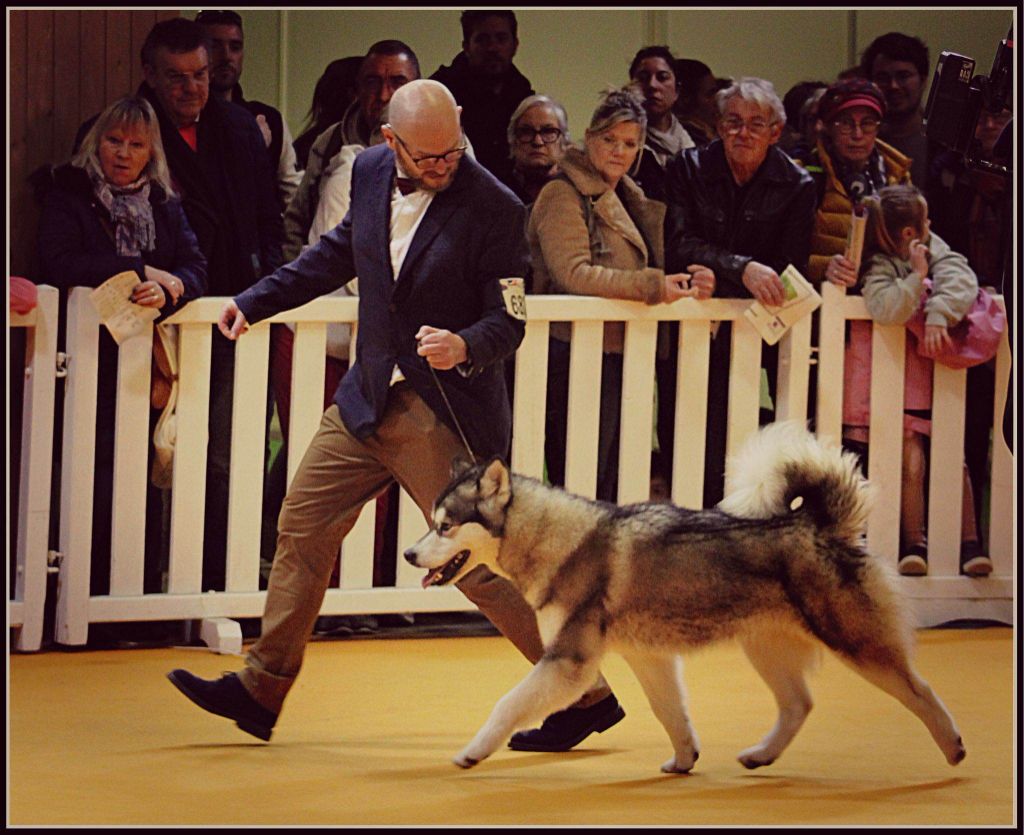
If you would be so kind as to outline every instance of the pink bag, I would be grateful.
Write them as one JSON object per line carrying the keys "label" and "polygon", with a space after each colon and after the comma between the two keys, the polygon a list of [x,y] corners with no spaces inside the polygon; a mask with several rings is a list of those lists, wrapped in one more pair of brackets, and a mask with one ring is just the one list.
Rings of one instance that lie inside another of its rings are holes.
{"label": "pink bag", "polygon": [[38,298],[37,286],[32,282],[22,277],[9,276],[9,308],[11,312],[24,315],[36,307]]}
{"label": "pink bag", "polygon": [[[932,359],[950,368],[968,368],[985,363],[996,355],[1003,334],[1006,328],[1006,318],[1004,312],[994,297],[984,290],[979,288],[978,294],[972,306],[962,320],[948,330],[953,344],[952,348],[943,347]],[[919,355],[925,356],[922,349],[925,330],[924,304],[927,297],[923,294],[920,306],[905,326],[917,337]],[[932,286],[931,279],[925,278],[925,285],[930,293]]]}

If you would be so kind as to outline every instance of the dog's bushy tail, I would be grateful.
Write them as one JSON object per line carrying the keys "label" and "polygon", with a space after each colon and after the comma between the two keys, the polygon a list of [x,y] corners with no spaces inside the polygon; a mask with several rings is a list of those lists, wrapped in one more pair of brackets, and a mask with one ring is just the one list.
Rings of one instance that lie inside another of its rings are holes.
{"label": "dog's bushy tail", "polygon": [[784,514],[801,506],[809,513],[819,527],[838,539],[852,545],[860,544],[865,529],[870,505],[870,489],[859,468],[857,457],[834,444],[818,440],[798,420],[769,424],[751,438],[738,454],[728,460],[726,470],[726,497],[717,507],[733,515],[750,518],[765,518]]}

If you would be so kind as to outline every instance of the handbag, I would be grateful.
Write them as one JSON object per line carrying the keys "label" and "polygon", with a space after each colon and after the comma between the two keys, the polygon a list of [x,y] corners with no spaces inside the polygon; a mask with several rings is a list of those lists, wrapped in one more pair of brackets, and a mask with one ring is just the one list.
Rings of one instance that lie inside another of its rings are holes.
{"label": "handbag", "polygon": [[[952,345],[942,347],[931,359],[945,366],[959,369],[968,368],[985,363],[996,355],[1006,327],[1006,314],[996,298],[980,287],[971,307],[961,321],[948,329]],[[923,350],[925,327],[925,302],[932,289],[932,281],[926,277],[925,283],[928,293],[923,294],[920,305],[906,325],[917,338],[919,355],[926,356]]]}

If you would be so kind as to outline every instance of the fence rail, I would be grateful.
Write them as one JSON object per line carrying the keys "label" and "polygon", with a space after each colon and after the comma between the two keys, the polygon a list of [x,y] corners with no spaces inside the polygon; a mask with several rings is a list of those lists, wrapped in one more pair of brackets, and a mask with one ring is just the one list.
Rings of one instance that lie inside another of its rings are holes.
{"label": "fence rail", "polygon": [[[125,342],[119,353],[110,595],[89,596],[93,477],[94,428],[99,323],[83,287],[69,293],[67,351],[71,358],[65,401],[63,459],[76,464],[62,469],[59,575],[55,635],[60,644],[85,644],[90,622],[260,616],[265,593],[259,590],[259,521],[261,517],[270,323],[295,323],[288,460],[290,480],[321,418],[327,322],[357,323],[358,298],[325,297],[252,326],[237,344],[236,355],[225,592],[201,591],[211,333],[224,299],[203,297],[170,319],[179,327],[180,369],[168,560],[164,592],[144,595],[142,589],[152,333]],[[605,320],[626,323],[619,465],[619,502],[643,501],[648,497],[658,321],[680,322],[672,497],[679,506],[701,506],[708,387],[724,383],[708,377],[713,322],[732,321],[727,453],[733,453],[758,426],[761,339],[742,315],[749,301],[686,299],[660,306],[576,296],[530,296],[527,332],[515,358],[512,468],[527,475],[542,476],[549,323],[573,322],[565,487],[588,497],[595,494],[602,334]],[[999,429],[1010,369],[1009,345],[1005,340],[996,359],[996,400],[993,417],[989,551],[996,569],[988,579],[961,577],[958,566],[965,372],[936,366],[929,496],[929,576],[899,579],[921,626],[961,618],[989,618],[1012,623],[1015,491],[1012,456]],[[326,595],[322,614],[449,611],[473,608],[456,589],[420,589],[420,573],[399,556],[425,530],[426,520],[404,492],[400,500],[394,587],[373,587],[374,509],[370,502],[342,546],[340,580]],[[810,365],[818,363],[817,432],[837,441],[841,435],[844,322],[869,318],[862,301],[826,285],[819,313],[820,346],[812,352],[810,316],[800,321],[780,341],[776,401],[777,420],[807,415]],[[887,499],[877,502],[869,521],[868,546],[894,563],[898,557],[904,327],[875,325],[873,341],[870,477]],[[20,584],[8,606],[12,626],[20,626],[19,649],[39,648],[46,565],[45,528],[38,525],[50,502],[37,491],[22,491],[23,526],[18,551]],[[45,427],[46,394],[26,398],[26,455],[22,460],[22,482],[49,485],[50,466]],[[35,342],[50,345],[56,330],[56,305],[34,317]]]}

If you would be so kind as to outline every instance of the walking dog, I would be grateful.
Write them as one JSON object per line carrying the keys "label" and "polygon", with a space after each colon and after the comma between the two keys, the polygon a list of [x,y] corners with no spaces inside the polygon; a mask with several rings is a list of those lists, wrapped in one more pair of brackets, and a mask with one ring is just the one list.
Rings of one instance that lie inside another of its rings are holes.
{"label": "walking dog", "polygon": [[516,731],[574,703],[596,678],[603,655],[609,650],[621,653],[640,681],[651,706],[670,738],[675,754],[661,767],[664,772],[690,772],[700,747],[687,714],[680,652],[735,637],[779,705],[777,723],[760,742],[740,752],[737,759],[748,769],[768,765],[780,756],[805,721],[813,702],[805,679],[824,645],[860,675],[900,701],[924,723],[950,765],[966,756],[954,719],[911,664],[913,633],[890,566],[866,551],[864,536],[870,493],[854,456],[820,442],[796,421],[765,426],[729,464],[726,499],[714,509],[693,511],[666,504],[645,503],[622,506],[592,501],[513,473],[498,458],[459,470],[434,504],[432,529],[404,553],[411,564],[428,569],[423,587],[447,585],[482,563],[511,581],[535,610],[546,653],[525,679],[498,701],[488,720],[453,762],[468,769],[490,755]]}

